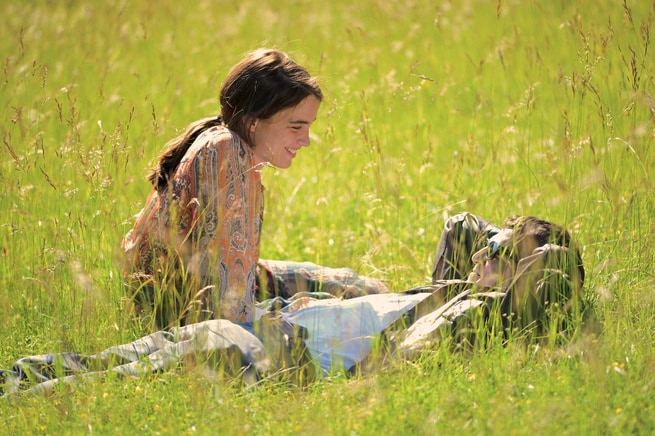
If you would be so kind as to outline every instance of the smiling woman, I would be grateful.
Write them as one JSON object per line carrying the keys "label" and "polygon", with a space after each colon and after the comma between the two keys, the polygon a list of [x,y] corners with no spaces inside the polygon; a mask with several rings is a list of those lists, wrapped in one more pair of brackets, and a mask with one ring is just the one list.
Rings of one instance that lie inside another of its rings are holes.
{"label": "smiling woman", "polygon": [[322,93],[316,81],[306,70],[279,50],[261,49],[250,53],[229,72],[220,92],[221,116],[194,122],[183,135],[169,142],[150,178],[154,188],[122,245],[126,255],[125,274],[128,291],[138,313],[152,317],[156,327],[190,323],[203,319],[220,318],[241,322],[252,321],[255,299],[256,276],[263,211],[263,190],[260,171],[264,164],[288,169],[299,148],[309,145],[309,129],[316,117],[322,98]]}

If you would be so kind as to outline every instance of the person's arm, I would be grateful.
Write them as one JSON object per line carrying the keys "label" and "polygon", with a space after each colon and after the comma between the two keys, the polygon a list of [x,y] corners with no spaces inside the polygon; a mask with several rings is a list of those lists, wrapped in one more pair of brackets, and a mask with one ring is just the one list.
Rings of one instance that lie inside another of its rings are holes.
{"label": "person's arm", "polygon": [[449,218],[446,222],[436,250],[432,275],[433,285],[442,280],[466,279],[474,266],[471,256],[477,251],[485,246],[487,240],[498,232],[501,228],[480,217],[464,211]]}
{"label": "person's arm", "polygon": [[508,318],[513,320],[515,328],[534,330],[538,336],[548,334],[551,327],[556,327],[556,333],[560,333],[567,328],[567,319],[574,315],[581,310],[582,298],[582,279],[579,273],[579,259],[575,258],[574,252],[565,247],[549,244],[536,248],[532,255],[524,258],[519,262],[515,278],[506,289],[507,293],[506,300],[503,304],[503,308]]}

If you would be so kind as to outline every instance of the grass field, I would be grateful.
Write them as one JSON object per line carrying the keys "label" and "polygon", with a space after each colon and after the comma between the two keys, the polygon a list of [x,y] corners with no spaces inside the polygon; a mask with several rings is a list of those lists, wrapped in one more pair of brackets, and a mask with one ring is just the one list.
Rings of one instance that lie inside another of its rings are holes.
{"label": "grass field", "polygon": [[246,391],[236,383],[212,383],[192,368],[141,379],[115,380],[0,402],[0,433],[15,434],[449,434],[456,432],[483,434],[651,434],[655,429],[655,191],[655,46],[655,2],[644,0],[355,1],[262,0],[177,2],[165,0],[108,2],[4,0],[0,4],[0,137],[0,368],[6,368],[21,356],[58,351],[95,352],[143,335],[123,311],[118,245],[150,189],[145,177],[164,143],[194,120],[218,113],[217,95],[226,72],[247,51],[262,46],[280,47],[319,77],[326,96],[313,129],[313,146],[300,152],[290,170],[265,169],[266,213],[261,249],[263,258],[305,260],[329,266],[345,266],[385,280],[397,291],[428,282],[433,253],[446,216],[466,209],[497,222],[514,213],[535,215],[566,225],[582,243],[587,274],[586,293],[596,304],[578,339],[564,348],[525,348],[516,344],[465,358],[437,349],[413,363],[399,362],[367,376],[346,377],[338,374],[303,389],[271,383]]}

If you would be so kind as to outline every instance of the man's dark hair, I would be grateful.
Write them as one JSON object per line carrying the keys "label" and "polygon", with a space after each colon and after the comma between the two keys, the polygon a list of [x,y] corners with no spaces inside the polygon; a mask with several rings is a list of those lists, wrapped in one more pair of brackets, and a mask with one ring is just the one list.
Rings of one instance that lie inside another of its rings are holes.
{"label": "man's dark hair", "polygon": [[580,251],[577,246],[573,241],[569,232],[561,226],[551,222],[532,216],[516,216],[505,219],[504,226],[513,230],[515,240],[519,241],[528,236],[534,237],[539,246],[551,244],[567,248],[576,265],[567,265],[570,273],[574,272],[573,268],[577,268],[577,276],[580,282],[580,288],[583,284],[585,274]]}

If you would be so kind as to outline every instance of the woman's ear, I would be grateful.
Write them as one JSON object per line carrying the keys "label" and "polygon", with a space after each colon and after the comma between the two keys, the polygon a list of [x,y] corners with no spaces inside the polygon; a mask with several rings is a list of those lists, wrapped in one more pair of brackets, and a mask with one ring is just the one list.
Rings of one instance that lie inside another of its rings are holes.
{"label": "woman's ear", "polygon": [[257,118],[249,118],[247,119],[246,120],[246,125],[248,125],[248,131],[252,134],[254,134],[258,125],[259,121],[259,119]]}

